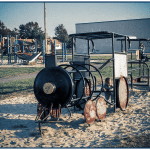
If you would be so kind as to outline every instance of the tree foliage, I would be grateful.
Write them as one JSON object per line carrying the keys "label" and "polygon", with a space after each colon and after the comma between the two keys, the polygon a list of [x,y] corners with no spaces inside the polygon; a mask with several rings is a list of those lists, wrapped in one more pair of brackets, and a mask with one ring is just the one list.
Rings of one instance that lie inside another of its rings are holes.
{"label": "tree foliage", "polygon": [[42,39],[43,40],[45,36],[43,31],[41,30],[41,26],[40,28],[37,22],[33,23],[35,22],[30,22],[24,25],[25,24],[21,24],[19,27],[20,30],[19,31],[20,38],[25,39],[25,38],[30,39],[38,39],[36,40],[40,43],[42,43]]}
{"label": "tree foliage", "polygon": [[11,32],[11,36],[15,37],[17,34],[17,38],[20,38],[19,31],[17,28],[14,28]]}
{"label": "tree foliage", "polygon": [[0,21],[0,35],[4,36],[2,37],[9,35],[10,35],[11,31],[11,30],[7,28],[1,20]]}
{"label": "tree foliage", "polygon": [[[24,39],[28,38],[26,39],[36,39],[38,42],[38,44],[42,44],[42,42],[45,38],[45,34],[44,33],[39,26],[37,22],[29,22],[25,24],[21,24],[19,27],[19,29],[15,28],[12,31],[6,27],[2,21],[0,19],[0,35],[5,36],[10,35],[14,37],[17,35],[18,38]],[[57,37],[53,37],[63,43],[67,43],[67,47],[69,48],[71,44],[72,44],[70,38],[69,40],[69,36],[68,33],[63,24],[61,24],[57,26],[54,31],[55,31],[55,36]]]}
{"label": "tree foliage", "polygon": [[64,24],[62,24],[58,25],[55,29],[55,33],[56,39],[63,43],[68,43],[69,39],[69,37],[67,31],[63,25]]}

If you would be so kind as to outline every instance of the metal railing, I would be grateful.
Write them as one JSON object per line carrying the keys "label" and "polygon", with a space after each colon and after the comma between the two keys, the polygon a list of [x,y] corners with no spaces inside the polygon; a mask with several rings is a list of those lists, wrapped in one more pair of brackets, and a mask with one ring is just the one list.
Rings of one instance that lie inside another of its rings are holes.
{"label": "metal railing", "polygon": [[[144,61],[140,59],[138,60],[134,60],[133,57],[133,52],[137,50],[133,49],[129,49],[128,52],[131,52],[131,60],[127,62],[129,63],[127,64],[131,64],[130,68],[131,67],[130,71],[129,69],[128,71],[128,75],[130,75],[131,79],[131,89],[133,88],[133,84],[135,86],[148,86],[149,91],[150,91],[149,80],[149,68],[148,64]],[[134,80],[139,79],[139,82],[141,78],[147,78],[147,83],[133,83]],[[134,78],[133,79],[133,74],[132,72],[137,70],[138,70],[139,70],[139,76],[138,76]],[[133,68],[133,64],[139,64],[139,67],[135,68]],[[146,76],[145,74],[145,67],[146,65],[147,74]],[[141,64],[143,64],[143,70],[141,65]]]}

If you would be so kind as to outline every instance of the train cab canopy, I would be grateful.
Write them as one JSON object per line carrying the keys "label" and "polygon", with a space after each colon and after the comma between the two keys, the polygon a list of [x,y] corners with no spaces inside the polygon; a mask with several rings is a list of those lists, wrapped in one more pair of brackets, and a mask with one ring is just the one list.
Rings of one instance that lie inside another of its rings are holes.
{"label": "train cab canopy", "polygon": [[[98,49],[95,49],[95,46],[98,47],[96,43],[97,43],[97,40],[101,40],[103,41],[100,41],[99,45],[104,45],[108,47],[109,45],[109,49],[111,49],[110,53],[114,54],[115,48],[114,50],[115,43],[114,45],[115,40],[113,39],[124,39],[126,44],[127,42],[128,35],[127,37],[127,35],[119,34],[114,32],[104,31],[99,31],[95,32],[91,32],[81,33],[71,34],[68,36],[72,37],[72,53],[73,53],[72,55],[74,56],[74,50],[76,47],[76,54],[83,53],[81,54],[91,55],[89,54],[93,53]],[[105,44],[104,41],[102,40],[106,40],[105,41],[108,39],[109,39]],[[87,43],[83,41],[79,41],[81,40],[83,40],[87,41]],[[90,47],[90,42],[92,45],[92,47]],[[77,45],[75,48],[76,43]],[[111,43],[108,43],[109,42]],[[126,50],[126,47],[125,48]]]}
{"label": "train cab canopy", "polygon": [[92,32],[82,33],[71,34],[68,36],[81,39],[89,40],[94,39],[101,39],[114,38],[112,37],[117,38],[126,37],[126,35],[124,35],[112,32],[104,31],[100,31],[96,32]]}

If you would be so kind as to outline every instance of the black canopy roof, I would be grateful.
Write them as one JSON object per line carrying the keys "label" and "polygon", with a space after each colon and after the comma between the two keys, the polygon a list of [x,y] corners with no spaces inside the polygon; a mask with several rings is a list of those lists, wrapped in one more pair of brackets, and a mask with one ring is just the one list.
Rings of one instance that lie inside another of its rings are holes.
{"label": "black canopy roof", "polygon": [[112,37],[114,33],[114,38],[119,38],[127,36],[125,35],[124,35],[112,32],[104,31],[99,31],[97,32],[92,32],[82,33],[72,34],[68,35],[71,37],[75,37],[76,38],[88,40],[95,39],[103,39],[112,38]]}
{"label": "black canopy roof", "polygon": [[[147,39],[143,38],[139,38],[133,39],[127,38],[127,41],[150,41],[150,39],[148,37]],[[123,39],[116,39],[119,41],[125,40]]]}

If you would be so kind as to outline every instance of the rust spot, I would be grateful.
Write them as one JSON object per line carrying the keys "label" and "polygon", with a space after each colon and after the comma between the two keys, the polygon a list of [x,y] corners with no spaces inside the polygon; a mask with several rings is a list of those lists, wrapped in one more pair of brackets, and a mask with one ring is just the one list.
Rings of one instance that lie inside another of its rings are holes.
{"label": "rust spot", "polygon": [[91,85],[89,81],[88,81],[86,86],[85,89],[85,96],[89,96],[91,93]]}
{"label": "rust spot", "polygon": [[106,104],[106,102],[103,97],[101,97],[97,99],[96,104],[96,109],[97,109],[96,113],[99,120],[101,120],[105,118],[107,109]]}
{"label": "rust spot", "polygon": [[117,87],[117,100],[119,107],[123,110],[125,110],[126,106],[127,106],[129,93],[128,84],[126,79],[124,78],[126,77],[121,77],[119,80]]}
{"label": "rust spot", "polygon": [[85,105],[84,112],[84,116],[87,123],[88,124],[90,124],[94,122],[96,118],[96,107],[93,101],[92,100],[88,100]]}
{"label": "rust spot", "polygon": [[[37,115],[42,117],[39,118],[42,120],[46,117],[47,117],[45,120],[45,122],[48,117],[49,111],[49,109],[44,107],[39,103],[38,102],[37,109]],[[42,111],[43,113],[41,116]],[[44,109],[44,113],[43,111]]]}
{"label": "rust spot", "polygon": [[52,118],[58,118],[61,114],[61,107],[57,109],[52,109],[51,113],[50,113]]}

